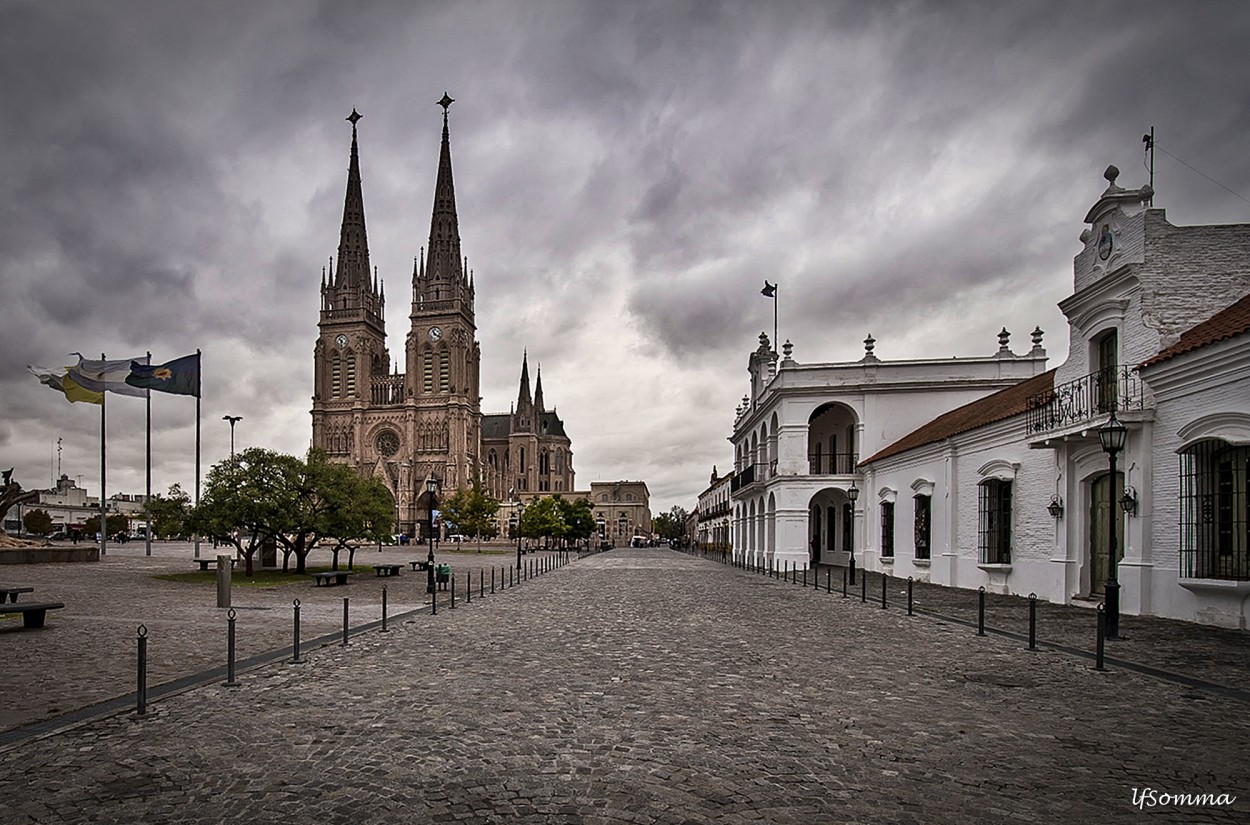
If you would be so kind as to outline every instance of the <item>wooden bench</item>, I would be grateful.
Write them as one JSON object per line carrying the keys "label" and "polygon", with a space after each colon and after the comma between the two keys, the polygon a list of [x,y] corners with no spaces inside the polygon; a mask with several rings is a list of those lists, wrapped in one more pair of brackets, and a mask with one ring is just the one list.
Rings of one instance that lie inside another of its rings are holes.
{"label": "wooden bench", "polygon": [[398,576],[402,565],[398,564],[380,564],[374,565],[375,575],[378,577]]}
{"label": "wooden bench", "polygon": [[348,578],[354,571],[325,571],[311,574],[314,579],[315,586],[319,586],[323,584],[327,586],[332,586],[340,584],[348,584]]}
{"label": "wooden bench", "polygon": [[[200,571],[206,571],[211,567],[216,567],[218,560],[216,557],[211,557],[207,558],[194,559],[198,563]],[[232,557],[230,560],[232,569],[236,568],[238,559]]]}
{"label": "wooden bench", "polygon": [[428,570],[430,563],[425,560],[414,560],[409,562],[413,571],[419,571],[424,572]]}
{"label": "wooden bench", "polygon": [[45,624],[46,611],[64,608],[64,604],[50,602],[46,603],[16,603],[0,605],[0,614],[23,613],[23,627],[28,628],[42,628]]}
{"label": "wooden bench", "polygon": [[19,593],[29,593],[34,591],[34,587],[0,587],[0,605],[7,601],[17,603]]}

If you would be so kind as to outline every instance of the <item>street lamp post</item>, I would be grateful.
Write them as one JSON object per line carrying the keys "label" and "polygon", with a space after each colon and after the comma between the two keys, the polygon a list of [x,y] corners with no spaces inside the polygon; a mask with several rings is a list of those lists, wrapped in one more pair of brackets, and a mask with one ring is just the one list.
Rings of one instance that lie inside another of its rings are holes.
{"label": "street lamp post", "polygon": [[230,425],[230,455],[233,459],[235,452],[235,446],[234,433],[236,423],[242,419],[242,416],[223,415],[223,420],[228,421]]}
{"label": "street lamp post", "polygon": [[851,504],[851,510],[850,515],[851,523],[851,527],[847,534],[850,539],[847,547],[848,555],[849,581],[851,585],[854,585],[856,580],[856,570],[853,545],[854,539],[854,530],[855,504],[859,496],[860,492],[853,479],[851,487],[846,492],[847,497]]}
{"label": "street lamp post", "polygon": [[1109,468],[1108,573],[1104,589],[1105,635],[1107,639],[1119,639],[1118,627],[1119,621],[1119,585],[1117,575],[1117,522],[1120,516],[1114,494],[1117,474],[1117,457],[1119,452],[1124,449],[1127,439],[1127,428],[1117,419],[1114,408],[1107,423],[1098,429],[1099,438],[1102,448],[1109,455]]}
{"label": "street lamp post", "polygon": [[434,531],[434,514],[437,503],[436,498],[439,483],[436,477],[431,476],[426,483],[427,492],[429,496],[428,511],[428,527],[427,540],[428,544],[427,569],[427,592],[433,594],[435,590],[434,551],[433,535]]}
{"label": "street lamp post", "polygon": [[517,545],[517,569],[520,569],[522,562],[522,546],[521,521],[523,514],[525,508],[523,502],[518,500],[516,507],[516,512],[513,518],[513,522]]}

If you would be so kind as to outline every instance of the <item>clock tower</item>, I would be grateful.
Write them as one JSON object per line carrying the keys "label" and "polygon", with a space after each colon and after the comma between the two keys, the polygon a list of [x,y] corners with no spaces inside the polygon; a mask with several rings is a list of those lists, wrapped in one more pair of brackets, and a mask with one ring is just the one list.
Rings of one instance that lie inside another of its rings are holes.
{"label": "clock tower", "polygon": [[347,183],[337,260],[331,259],[328,271],[323,268],[319,333],[314,349],[313,443],[339,459],[352,455],[356,448],[364,411],[372,402],[372,385],[375,377],[387,375],[390,364],[384,321],[385,296],[375,270],[371,270],[366,230],[357,137],[357,125],[362,116],[354,109],[347,119],[353,125]]}
{"label": "clock tower", "polygon": [[364,475],[379,477],[389,486],[396,500],[397,531],[423,536],[428,513],[425,481],[438,478],[442,498],[468,486],[480,468],[481,420],[479,381],[480,346],[476,338],[473,277],[461,252],[450,152],[448,114],[453,100],[445,94],[439,103],[443,108],[442,138],[428,244],[414,261],[408,331],[404,347],[404,373],[392,366],[385,339],[383,287],[375,272],[371,272],[365,229],[356,125],[361,116],[353,110],[351,155],[337,265],[322,277],[322,304],[314,353],[313,446],[325,449],[331,460],[348,464]]}

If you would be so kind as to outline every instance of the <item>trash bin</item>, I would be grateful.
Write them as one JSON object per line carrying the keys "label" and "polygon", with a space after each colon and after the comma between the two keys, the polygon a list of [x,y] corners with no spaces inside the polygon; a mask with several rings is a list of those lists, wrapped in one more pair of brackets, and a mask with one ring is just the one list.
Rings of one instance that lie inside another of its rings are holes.
{"label": "trash bin", "polygon": [[436,581],[441,589],[445,589],[451,577],[451,565],[441,564],[435,566]]}

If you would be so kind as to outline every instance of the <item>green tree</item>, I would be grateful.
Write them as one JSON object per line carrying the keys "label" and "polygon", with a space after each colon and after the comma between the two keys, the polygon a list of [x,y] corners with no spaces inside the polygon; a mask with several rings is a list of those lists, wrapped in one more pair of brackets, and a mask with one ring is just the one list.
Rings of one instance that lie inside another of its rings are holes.
{"label": "green tree", "polygon": [[190,496],[177,484],[171,485],[166,495],[156,494],[144,505],[143,516],[149,521],[153,535],[162,538],[178,537],[187,533],[185,523],[191,508]]}
{"label": "green tree", "polygon": [[520,535],[525,538],[537,538],[558,539],[564,536],[566,527],[562,518],[557,500],[562,497],[558,496],[552,497],[545,497],[537,499],[527,506],[522,514],[518,527]]}
{"label": "green tree", "polygon": [[23,516],[23,527],[27,533],[40,536],[44,536],[52,532],[53,525],[53,521],[50,515],[46,510],[40,509],[33,509],[26,512]]}
{"label": "green tree", "polygon": [[[127,531],[129,527],[129,519],[124,515],[116,513],[109,513],[106,518],[107,534],[114,535]],[[100,518],[97,514],[88,518],[85,524],[84,530],[88,536],[93,536],[100,531]]]}
{"label": "green tree", "polygon": [[[340,551],[345,548],[349,551],[348,567],[354,566],[354,553],[361,543],[377,543],[390,536],[394,525],[394,499],[389,489],[380,479],[373,477],[362,477],[348,466],[324,461],[312,475],[318,486],[318,496],[325,504],[314,524],[323,541],[332,541],[333,567],[337,570]],[[315,463],[310,453],[310,468]]]}
{"label": "green tree", "polygon": [[653,519],[653,529],[660,537],[670,540],[679,540],[684,536],[686,521],[689,515],[688,511],[675,504],[667,513],[661,513]]}
{"label": "green tree", "polygon": [[570,501],[557,496],[557,505],[566,528],[565,534],[567,538],[578,540],[587,540],[595,533],[596,529],[593,513],[593,505],[586,498],[580,498],[574,501]]}
{"label": "green tree", "polygon": [[482,535],[491,533],[501,502],[489,494],[479,480],[475,478],[471,486],[457,492],[442,503],[442,511],[444,519],[454,525],[460,532],[477,538],[480,553]]}
{"label": "green tree", "polygon": [[250,448],[210,468],[199,506],[193,508],[186,521],[186,529],[233,546],[245,561],[245,575],[252,577],[255,552],[269,539],[276,540],[286,532],[292,521],[290,514],[298,505],[297,483],[302,473],[303,462],[296,458],[260,448]]}

